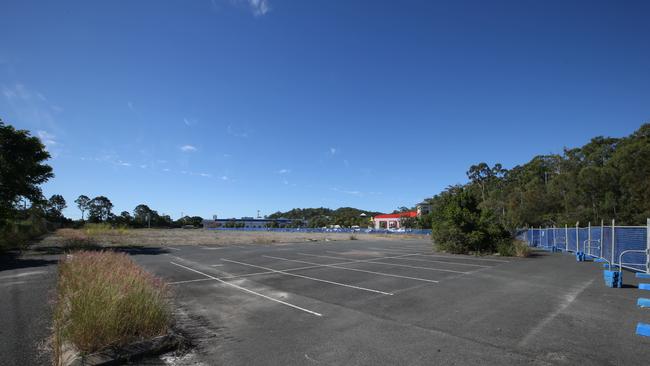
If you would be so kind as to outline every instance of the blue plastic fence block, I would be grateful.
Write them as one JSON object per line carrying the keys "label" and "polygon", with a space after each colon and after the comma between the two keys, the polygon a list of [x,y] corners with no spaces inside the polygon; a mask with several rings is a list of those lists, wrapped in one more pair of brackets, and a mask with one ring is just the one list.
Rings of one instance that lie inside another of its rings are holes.
{"label": "blue plastic fence block", "polygon": [[622,286],[622,274],[620,271],[604,270],[603,272],[603,276],[605,283],[606,287],[617,288],[621,288]]}
{"label": "blue plastic fence block", "polygon": [[640,323],[637,324],[636,334],[642,336],[650,337],[650,324]]}
{"label": "blue plastic fence block", "polygon": [[650,274],[648,273],[636,273],[636,278],[642,278],[646,279],[650,278]]}
{"label": "blue plastic fence block", "polygon": [[650,299],[646,298],[639,298],[637,302],[637,306],[644,308],[646,308],[650,307]]}
{"label": "blue plastic fence block", "polygon": [[600,263],[606,262],[604,261],[606,260],[602,258],[598,258],[593,261]]}
{"label": "blue plastic fence block", "polygon": [[638,285],[638,289],[645,290],[650,290],[650,284],[644,283],[642,283]]}

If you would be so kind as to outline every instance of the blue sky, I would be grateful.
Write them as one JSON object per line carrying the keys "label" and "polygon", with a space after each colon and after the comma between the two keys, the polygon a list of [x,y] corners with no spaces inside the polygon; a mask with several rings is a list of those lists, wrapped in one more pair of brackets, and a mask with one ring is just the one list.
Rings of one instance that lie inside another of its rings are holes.
{"label": "blue sky", "polygon": [[42,137],[51,153],[56,177],[44,186],[44,194],[62,193],[71,207],[64,212],[71,217],[81,216],[72,202],[79,194],[109,196],[118,213],[144,203],[177,219],[181,214],[228,217],[271,213],[296,207],[352,207],[388,212],[401,205],[410,206],[454,183],[464,182],[468,165],[484,161],[511,167],[539,154],[561,152],[564,146],[580,146],[596,135],[625,136],[650,119],[650,1],[298,1],[278,0],[108,1],[57,1],[7,0],[0,5],[0,119]]}

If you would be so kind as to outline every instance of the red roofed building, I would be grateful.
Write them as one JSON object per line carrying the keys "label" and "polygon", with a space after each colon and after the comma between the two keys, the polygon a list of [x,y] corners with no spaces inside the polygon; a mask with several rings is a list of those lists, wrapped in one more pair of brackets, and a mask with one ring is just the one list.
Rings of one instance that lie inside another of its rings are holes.
{"label": "red roofed building", "polygon": [[416,211],[410,211],[394,214],[386,214],[378,215],[373,218],[374,228],[377,229],[397,229],[401,228],[401,220],[405,218],[414,218],[418,216]]}

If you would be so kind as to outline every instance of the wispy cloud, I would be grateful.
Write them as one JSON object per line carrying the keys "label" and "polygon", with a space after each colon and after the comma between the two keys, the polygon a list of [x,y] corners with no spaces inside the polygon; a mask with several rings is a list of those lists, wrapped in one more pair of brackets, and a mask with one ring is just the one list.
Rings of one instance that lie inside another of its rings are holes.
{"label": "wispy cloud", "polygon": [[265,0],[246,0],[248,3],[255,16],[262,16],[266,14],[271,10],[269,1]]}
{"label": "wispy cloud", "polygon": [[338,153],[338,149],[334,147],[330,147],[329,150],[330,155],[336,155]]}
{"label": "wispy cloud", "polygon": [[0,89],[2,95],[13,112],[16,118],[25,123],[33,130],[37,130],[37,135],[46,146],[53,157],[57,157],[63,145],[54,137],[65,132],[60,128],[56,120],[55,116],[63,111],[63,108],[53,103],[41,92],[27,88],[23,83],[17,83],[10,86],[2,85]]}
{"label": "wispy cloud", "polygon": [[55,139],[56,137],[52,134],[46,131],[42,130],[37,130],[37,135],[41,141],[48,149],[48,151],[52,147],[58,144],[56,140]]}
{"label": "wispy cloud", "polygon": [[193,152],[197,151],[197,148],[195,146],[191,145],[184,145],[180,147],[180,150],[184,152]]}
{"label": "wispy cloud", "polygon": [[279,174],[286,174],[291,173],[291,170],[289,169],[281,169],[276,172]]}
{"label": "wispy cloud", "polygon": [[228,181],[230,178],[228,176],[224,175],[225,176],[221,176],[220,179],[224,181]]}
{"label": "wispy cloud", "polygon": [[212,175],[208,173],[200,173],[198,174],[202,177],[212,177]]}
{"label": "wispy cloud", "polygon": [[186,126],[190,126],[198,124],[196,119],[187,118],[183,118],[183,122]]}
{"label": "wispy cloud", "polygon": [[227,128],[227,133],[232,136],[241,138],[245,138],[249,137],[249,133],[246,131],[236,130],[231,126],[233,125],[228,125]]}
{"label": "wispy cloud", "polygon": [[341,189],[334,187],[333,188],[329,188],[333,191],[346,194],[351,195],[362,197],[366,195],[367,194],[375,194],[375,192],[372,192],[366,193],[362,191],[356,190],[351,190]]}

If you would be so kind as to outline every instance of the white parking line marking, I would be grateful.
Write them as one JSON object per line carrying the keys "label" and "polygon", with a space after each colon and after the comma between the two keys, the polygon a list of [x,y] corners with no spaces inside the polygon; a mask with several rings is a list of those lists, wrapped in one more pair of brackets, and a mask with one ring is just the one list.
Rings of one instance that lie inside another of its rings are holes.
{"label": "white parking line marking", "polygon": [[402,278],[420,281],[434,283],[439,283],[439,281],[433,280],[414,277],[404,276],[386,273],[349,268],[343,267],[336,265],[319,264],[311,262],[303,261],[271,256],[264,255],[264,257],[275,259],[301,263],[309,264],[320,267],[327,267],[340,269],[352,271],[368,273],[386,276],[391,277]]}
{"label": "white parking line marking", "polygon": [[[494,262],[507,263],[511,261],[493,259],[481,258],[473,258],[465,256],[450,256],[440,255],[421,253],[416,253],[416,255],[422,256],[426,256],[444,258],[455,259],[466,260],[470,260],[489,261]],[[403,253],[405,251],[388,249],[376,248],[370,248],[368,249],[379,250],[401,252]]]}
{"label": "white parking line marking", "polygon": [[168,285],[172,285],[188,283],[206,281],[212,281],[212,279],[210,278],[203,278],[201,279],[187,280],[172,282],[168,283]]}
{"label": "white parking line marking", "polygon": [[323,315],[322,314],[309,310],[287,302],[277,299],[268,296],[239,286],[220,279],[210,275],[174,262],[169,262],[172,264],[188,270],[202,275],[217,281],[224,284],[254,295],[291,307],[295,309],[303,311],[319,317]]}
{"label": "white parking line marking", "polygon": [[266,270],[286,275],[291,276],[322,282],[330,284],[342,286],[355,289],[360,290],[387,295],[394,295],[391,293],[362,287],[341,283],[322,279],[290,273],[280,270],[276,270],[266,267],[259,266],[227,259],[221,259],[221,260],[238,264],[252,267]]}
{"label": "white parking line marking", "polygon": [[[394,257],[387,257],[375,258],[378,259],[393,259],[404,260],[424,262],[438,263],[458,265],[465,266],[479,267],[483,267],[487,268],[492,266],[464,263],[451,262],[447,261],[433,260],[419,259],[411,258],[407,258],[404,256],[398,256]],[[343,255],[347,254],[344,252],[325,251],[328,253]],[[421,254],[413,253],[412,256],[416,256]]]}
{"label": "white parking line marking", "polygon": [[[360,260],[356,260],[351,263],[364,263],[385,265],[410,268],[427,270],[445,272],[464,274],[472,273],[470,272],[458,271],[454,270],[433,268],[429,267],[413,266],[402,264],[388,263],[382,262],[378,262],[378,260],[387,259],[394,259],[390,257],[383,257],[379,258]],[[327,256],[309,254],[301,253],[296,253],[299,255],[316,257],[323,258],[336,259],[341,260],[346,258]]]}

